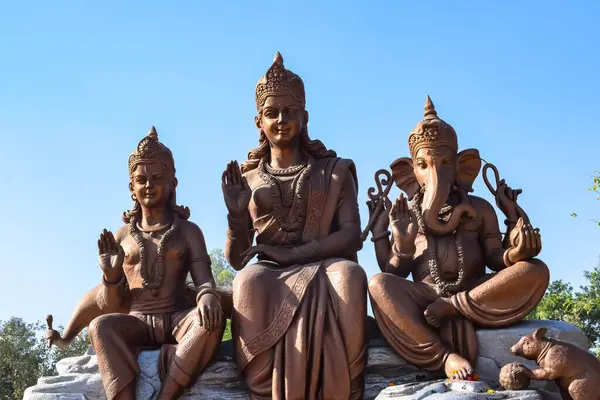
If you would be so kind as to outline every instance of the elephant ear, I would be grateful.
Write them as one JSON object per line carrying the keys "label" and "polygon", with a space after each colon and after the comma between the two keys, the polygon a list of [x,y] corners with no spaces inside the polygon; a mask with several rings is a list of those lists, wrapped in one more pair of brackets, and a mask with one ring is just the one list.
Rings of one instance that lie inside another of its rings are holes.
{"label": "elephant ear", "polygon": [[392,172],[392,176],[397,186],[406,193],[407,197],[410,199],[420,190],[420,186],[416,179],[414,172],[412,159],[407,157],[402,157],[394,161],[390,166]]}
{"label": "elephant ear", "polygon": [[458,153],[457,158],[457,173],[456,180],[460,187],[468,192],[472,192],[473,190],[472,186],[480,171],[481,167],[481,159],[477,149],[466,149]]}

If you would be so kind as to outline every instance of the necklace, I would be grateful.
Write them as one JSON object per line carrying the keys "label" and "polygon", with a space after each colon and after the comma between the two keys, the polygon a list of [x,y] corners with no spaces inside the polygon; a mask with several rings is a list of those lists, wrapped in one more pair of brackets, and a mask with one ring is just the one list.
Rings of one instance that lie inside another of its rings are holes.
{"label": "necklace", "polygon": [[[164,265],[164,255],[166,243],[173,234],[179,227],[178,217],[175,216],[169,226],[166,226],[161,229],[169,228],[160,240],[158,245],[157,254],[151,269],[148,268],[147,261],[147,254],[143,239],[140,230],[134,221],[130,222],[129,227],[129,233],[136,242],[139,248],[140,256],[140,271],[144,287],[151,289],[154,296],[158,296],[160,288],[164,279],[165,270]],[[154,229],[148,232],[154,232],[159,229]]]}
{"label": "necklace", "polygon": [[[307,163],[300,164],[283,169],[279,169],[273,168],[268,162],[264,164],[266,172],[272,177],[278,188],[283,206],[289,209],[292,207],[296,192],[296,188],[300,175],[299,173],[307,167]],[[283,181],[277,177],[289,177],[295,175],[292,180],[291,190],[286,192],[282,187]]]}
{"label": "necklace", "polygon": [[[308,159],[307,163],[282,170],[276,170],[266,166],[269,164],[265,162],[263,157],[259,163],[258,168],[258,173],[262,180],[267,183],[270,189],[273,201],[273,213],[275,218],[281,229],[287,232],[297,232],[303,227],[306,216],[306,212],[304,208],[305,199],[303,194],[306,181],[310,174],[313,162],[311,158]],[[276,178],[272,175],[282,176],[281,171],[285,171],[288,176],[294,173],[299,173],[293,180],[291,189],[292,195],[291,200],[287,205],[283,199],[283,191],[280,181]],[[286,210],[294,206],[298,207],[299,211],[294,221],[290,223],[286,221],[287,214]],[[269,172],[269,169],[275,173],[273,175]],[[296,172],[288,172],[291,170]]]}
{"label": "necklace", "polygon": [[[454,232],[455,240],[455,248],[457,253],[458,275],[457,279],[453,281],[447,281],[442,279],[439,272],[439,262],[437,252],[437,244],[434,236],[430,234],[426,234],[427,246],[425,253],[430,274],[436,284],[438,293],[444,297],[450,297],[452,294],[457,293],[461,290],[464,282],[464,272],[465,268],[464,257],[464,248],[460,232]],[[425,232],[420,202],[422,199],[422,195],[420,192],[411,203],[411,207],[416,215],[420,231],[423,233]],[[444,210],[445,213],[450,210]]]}
{"label": "necklace", "polygon": [[144,228],[143,229],[139,223],[136,223],[136,228],[140,231],[144,233],[158,232],[164,230],[168,228],[172,225],[172,220],[170,223],[166,224],[149,227]]}
{"label": "necklace", "polygon": [[307,162],[289,167],[284,169],[274,168],[268,163],[264,163],[264,167],[269,174],[276,176],[288,176],[299,173],[303,169],[307,166]]}

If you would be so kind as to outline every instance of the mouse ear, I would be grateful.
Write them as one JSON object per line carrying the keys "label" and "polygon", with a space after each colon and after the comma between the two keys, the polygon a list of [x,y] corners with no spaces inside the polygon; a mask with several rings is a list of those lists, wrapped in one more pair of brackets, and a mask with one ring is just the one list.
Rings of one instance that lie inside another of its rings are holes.
{"label": "mouse ear", "polygon": [[542,340],[547,332],[547,328],[543,327],[542,328],[538,328],[533,334],[533,337],[537,340]]}

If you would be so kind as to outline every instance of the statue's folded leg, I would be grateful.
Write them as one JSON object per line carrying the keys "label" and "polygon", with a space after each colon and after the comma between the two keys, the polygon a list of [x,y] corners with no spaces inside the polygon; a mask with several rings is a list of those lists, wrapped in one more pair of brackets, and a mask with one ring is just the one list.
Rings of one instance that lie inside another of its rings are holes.
{"label": "statue's folded leg", "polygon": [[221,325],[214,328],[210,333],[199,324],[198,313],[197,309],[193,308],[185,311],[174,313],[173,318],[173,337],[178,344],[167,369],[166,373],[184,388],[192,385],[200,374],[217,354],[224,330],[225,326],[225,320]]}
{"label": "statue's folded leg", "polygon": [[349,369],[351,398],[362,398],[364,390],[364,370],[367,359],[367,349],[364,329],[360,329],[366,325],[367,308],[366,303],[366,292],[367,280],[365,272],[357,263],[342,259],[327,259],[324,264],[328,278],[328,282],[332,286],[331,295],[334,305],[336,319],[344,344]]}
{"label": "statue's folded leg", "polygon": [[521,261],[508,268],[487,276],[479,282],[473,289],[458,293],[450,298],[455,308],[465,317],[470,320],[476,325],[484,327],[504,327],[509,326],[522,320],[532,311],[542,298],[549,283],[549,270],[543,262],[537,259],[526,261]]}
{"label": "statue's folded leg", "polygon": [[[88,335],[97,355],[99,369],[102,379],[104,388],[108,399],[123,398],[133,395],[133,384],[139,373],[139,368],[136,355],[132,348],[136,345],[142,345],[151,343],[146,323],[132,315],[115,313],[102,315],[94,319],[89,326]],[[126,388],[132,393],[120,393]]]}
{"label": "statue's folded leg", "polygon": [[399,354],[409,362],[427,370],[437,371],[443,368],[446,360],[451,351],[433,328],[426,321],[423,313],[427,306],[439,298],[434,289],[424,283],[410,281],[389,273],[380,273],[373,276],[369,281],[369,292],[373,310],[377,323],[388,343]]}

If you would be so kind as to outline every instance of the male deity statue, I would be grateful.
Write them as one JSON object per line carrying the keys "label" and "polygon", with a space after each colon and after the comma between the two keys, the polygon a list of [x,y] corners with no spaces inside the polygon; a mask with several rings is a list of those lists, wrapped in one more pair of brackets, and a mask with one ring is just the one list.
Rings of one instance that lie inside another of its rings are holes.
{"label": "male deity statue", "polygon": [[[541,300],[549,281],[549,271],[544,263],[535,258],[541,250],[541,238],[538,229],[534,229],[516,201],[520,190],[512,190],[502,179],[496,191],[496,203],[506,216],[507,232],[503,241],[494,207],[485,200],[469,194],[482,165],[477,149],[469,149],[458,152],[457,136],[453,128],[438,117],[433,104],[428,96],[425,108],[425,117],[410,134],[408,140],[411,158],[399,158],[391,164],[392,176],[398,187],[404,191],[393,205],[386,199],[385,211],[375,221],[372,231],[378,263],[382,272],[372,277],[368,286],[376,321],[388,343],[407,361],[427,370],[443,370],[449,378],[464,379],[473,374],[477,353],[476,327],[496,328],[509,326],[522,320]],[[370,210],[373,215],[378,205],[371,203]],[[391,242],[387,229],[391,225]],[[486,274],[486,267],[495,272]],[[414,281],[406,280],[410,273]]]}
{"label": "male deity statue", "polygon": [[[272,65],[255,88],[257,112],[255,123],[260,133],[259,147],[249,152],[248,160],[240,168],[236,162],[230,162],[223,174],[223,192],[228,211],[228,227],[225,253],[230,264],[240,272],[234,279],[232,328],[236,361],[254,399],[361,399],[364,388],[363,372],[366,362],[366,346],[364,330],[366,315],[366,274],[357,263],[357,252],[361,247],[356,174],[352,160],[339,158],[318,140],[313,140],[308,136],[304,85],[300,77],[284,67],[282,58],[278,52]],[[257,263],[245,266],[255,255],[259,257]]]}
{"label": "male deity statue", "polygon": [[[98,242],[100,268],[103,272],[102,285],[92,290],[81,302],[73,318],[72,331],[77,332],[90,316],[95,316],[89,326],[89,336],[97,355],[99,368],[107,399],[134,399],[136,378],[139,373],[136,351],[143,348],[163,346],[161,370],[166,370],[158,399],[174,399],[192,383],[217,353],[224,329],[224,321],[221,307],[212,274],[203,234],[198,226],[188,220],[190,213],[188,208],[177,205],[175,167],[171,151],[159,141],[154,126],[147,137],[143,138],[129,158],[130,189],[134,203],[133,209],[124,213],[123,220],[126,224],[114,234],[104,229]],[[61,338],[57,331],[48,330],[47,340],[62,347],[68,345],[69,339]],[[187,299],[186,276],[190,273],[197,293],[195,302]]]}

